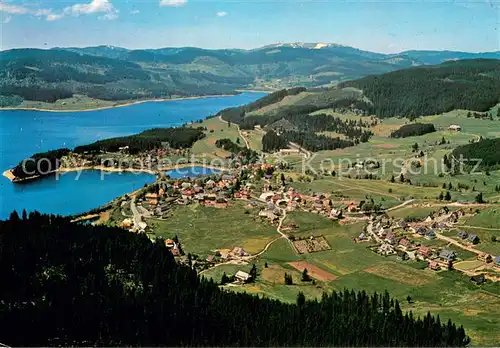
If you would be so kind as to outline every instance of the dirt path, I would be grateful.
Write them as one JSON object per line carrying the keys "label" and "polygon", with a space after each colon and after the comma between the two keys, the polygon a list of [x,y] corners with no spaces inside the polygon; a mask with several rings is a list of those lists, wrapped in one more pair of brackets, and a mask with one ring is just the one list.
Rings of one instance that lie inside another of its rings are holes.
{"label": "dirt path", "polygon": [[[363,187],[354,187],[357,189],[364,191],[373,193],[379,195],[386,196],[398,199],[398,196],[382,192],[373,190],[367,189]],[[345,188],[352,189],[353,187],[348,185],[340,184],[341,183],[337,182],[341,180],[337,180],[336,185],[338,185]]]}
{"label": "dirt path", "polygon": [[443,240],[458,247],[462,249],[467,250],[474,253],[479,255],[485,253],[481,251],[469,246],[465,245],[462,244],[452,238],[445,236],[439,233],[436,233],[436,237],[439,239]]}
{"label": "dirt path", "polygon": [[[246,148],[251,149],[250,145],[248,141],[244,135],[243,135],[241,130],[238,124],[233,124],[236,126],[240,137],[244,140]],[[230,123],[222,119],[222,116],[219,116],[219,120],[224,123],[228,124]]]}
{"label": "dirt path", "polygon": [[266,252],[275,241],[285,238],[290,244],[293,250],[297,253],[297,252],[292,242],[287,235],[280,231],[283,223],[286,218],[286,210],[282,209],[281,208],[283,215],[280,219],[277,227],[277,231],[280,235],[280,236],[267,243],[263,250],[255,254],[241,257],[239,260],[231,260],[223,263],[219,263],[210,268],[201,271],[199,274],[200,275],[212,269],[223,265],[236,264],[240,264],[254,259],[260,256]]}
{"label": "dirt path", "polygon": [[395,210],[403,207],[415,201],[415,199],[410,199],[412,200],[408,200],[404,202],[403,203],[393,207],[386,209],[385,212],[387,212]]}
{"label": "dirt path", "polygon": [[493,231],[500,231],[500,228],[490,228],[477,226],[463,225],[457,225],[457,227],[462,227],[475,229],[479,229]]}

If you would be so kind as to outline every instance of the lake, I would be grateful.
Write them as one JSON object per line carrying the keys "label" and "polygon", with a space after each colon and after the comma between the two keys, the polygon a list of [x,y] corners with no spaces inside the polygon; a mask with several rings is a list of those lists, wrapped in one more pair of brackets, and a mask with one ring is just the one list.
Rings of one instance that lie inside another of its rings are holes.
{"label": "lake", "polygon": [[[105,138],[134,134],[149,128],[179,126],[185,123],[202,119],[223,109],[250,103],[264,96],[264,93],[244,93],[234,96],[160,102],[150,102],[123,107],[84,112],[0,111],[0,172],[13,167],[22,160],[35,153],[63,147],[71,148]],[[12,210],[38,210],[42,212],[67,215],[82,212],[104,204],[117,197],[153,181],[155,177],[144,173],[106,173],[101,181],[101,173],[97,171],[85,171],[75,180],[77,173],[72,172],[22,184],[13,184],[3,176],[0,177],[0,219],[7,218]],[[185,169],[176,173],[170,173],[171,177],[180,176],[197,176]]]}

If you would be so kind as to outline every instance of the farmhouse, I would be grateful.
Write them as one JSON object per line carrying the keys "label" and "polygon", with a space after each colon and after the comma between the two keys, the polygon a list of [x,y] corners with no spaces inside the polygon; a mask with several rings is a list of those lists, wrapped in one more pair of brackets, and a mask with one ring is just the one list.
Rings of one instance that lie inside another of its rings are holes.
{"label": "farmhouse", "polygon": [[439,253],[439,257],[444,260],[449,261],[454,261],[456,257],[456,253],[453,251],[445,249],[444,249]]}
{"label": "farmhouse", "polygon": [[425,236],[426,239],[431,240],[435,239],[436,237],[436,235],[434,231],[430,230],[428,230]]}
{"label": "farmhouse", "polygon": [[488,263],[492,262],[493,260],[492,256],[491,255],[486,253],[481,253],[483,254],[478,255],[478,260]]}
{"label": "farmhouse", "polygon": [[478,236],[474,234],[470,234],[468,237],[468,241],[472,243],[473,244],[478,244],[480,240]]}
{"label": "farmhouse", "polygon": [[436,271],[441,269],[440,268],[440,267],[438,263],[434,261],[431,261],[429,264],[429,269]]}
{"label": "farmhouse", "polygon": [[484,274],[480,274],[478,275],[474,275],[469,279],[473,282],[477,284],[475,285],[480,285],[486,282],[486,278],[485,278]]}
{"label": "farmhouse", "polygon": [[418,250],[418,254],[425,257],[431,257],[432,255],[432,251],[429,247],[423,246],[421,246]]}
{"label": "farmhouse", "polygon": [[453,131],[457,132],[461,131],[461,126],[453,124],[449,126],[448,129],[449,131]]}
{"label": "farmhouse", "polygon": [[409,246],[410,248],[411,243],[407,238],[402,238],[399,242],[400,247],[404,248],[406,250]]}
{"label": "farmhouse", "polygon": [[468,237],[468,233],[463,231],[459,231],[461,232],[457,232],[459,233],[457,234],[459,238],[463,239],[467,239]]}
{"label": "farmhouse", "polygon": [[251,275],[247,273],[242,271],[238,271],[235,275],[235,277],[238,283],[246,283],[251,280]]}
{"label": "farmhouse", "polygon": [[282,149],[278,152],[282,155],[289,155],[296,154],[300,153],[300,150],[296,149]]}

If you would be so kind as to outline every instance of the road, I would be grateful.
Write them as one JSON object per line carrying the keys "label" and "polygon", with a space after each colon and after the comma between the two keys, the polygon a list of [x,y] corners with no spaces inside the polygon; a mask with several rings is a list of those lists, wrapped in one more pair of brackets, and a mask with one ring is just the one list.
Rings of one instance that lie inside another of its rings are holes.
{"label": "road", "polygon": [[292,142],[289,142],[289,146],[292,148],[298,149],[300,152],[304,153],[306,159],[307,158],[311,157],[311,152],[297,144]]}
{"label": "road", "polygon": [[138,211],[137,207],[135,203],[135,197],[133,197],[130,204],[131,209],[133,214],[133,218],[135,227],[139,228],[139,223],[142,222],[142,217],[140,213]]}

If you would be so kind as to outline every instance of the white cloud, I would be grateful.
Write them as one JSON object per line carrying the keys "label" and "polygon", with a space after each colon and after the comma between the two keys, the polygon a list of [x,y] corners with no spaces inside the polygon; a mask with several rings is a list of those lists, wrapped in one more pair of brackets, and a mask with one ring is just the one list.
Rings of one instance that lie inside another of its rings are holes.
{"label": "white cloud", "polygon": [[217,12],[216,15],[218,17],[224,17],[228,15],[228,13],[224,11],[220,11],[222,12]]}
{"label": "white cloud", "polygon": [[102,13],[103,15],[99,19],[112,20],[118,18],[118,11],[112,4],[109,0],[93,0],[89,3],[77,4],[67,7],[63,10],[64,14],[69,15],[77,16],[89,14]]}
{"label": "white cloud", "polygon": [[[6,13],[14,15],[31,15],[37,17],[44,17],[48,20],[51,21],[62,18],[64,15],[58,15],[53,13],[52,9],[44,8],[40,8],[36,9],[28,7],[17,5],[11,4],[0,0],[0,12]],[[3,22],[6,23],[10,22],[12,16],[8,16]]]}
{"label": "white cloud", "polygon": [[64,14],[57,14],[51,13],[47,15],[46,18],[47,21],[55,21],[63,18],[64,16]]}
{"label": "white cloud", "polygon": [[11,21],[12,17],[13,16],[6,16],[3,21],[4,24],[7,24]]}
{"label": "white cloud", "polygon": [[161,8],[162,7],[168,6],[173,7],[180,7],[185,5],[188,1],[189,0],[160,0],[159,4]]}
{"label": "white cloud", "polygon": [[28,8],[18,5],[10,4],[3,1],[0,1],[0,12],[4,12],[10,14],[14,14],[19,15],[26,14],[29,12]]}

